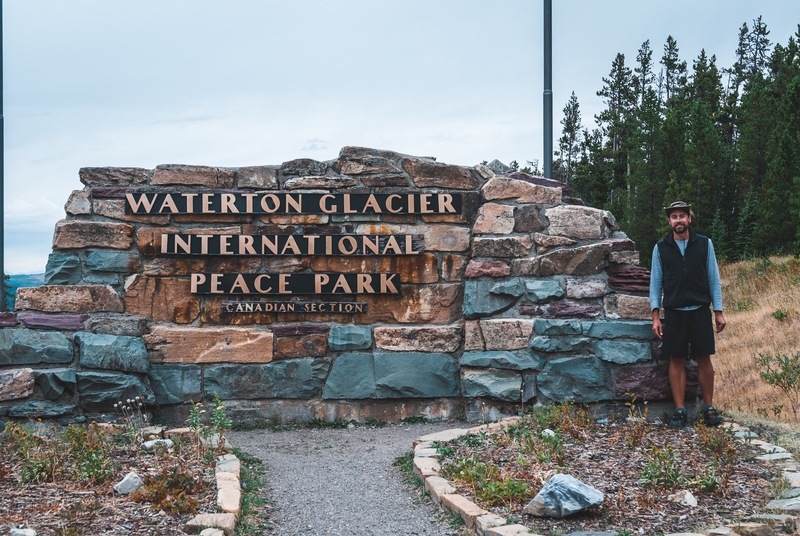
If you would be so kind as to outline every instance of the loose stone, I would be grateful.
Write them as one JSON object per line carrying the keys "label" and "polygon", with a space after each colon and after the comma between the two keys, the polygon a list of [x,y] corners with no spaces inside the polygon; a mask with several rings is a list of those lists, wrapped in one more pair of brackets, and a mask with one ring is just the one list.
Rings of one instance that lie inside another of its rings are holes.
{"label": "loose stone", "polygon": [[115,492],[122,495],[131,494],[142,486],[143,486],[143,482],[137,473],[132,471],[127,474],[120,482],[113,486]]}

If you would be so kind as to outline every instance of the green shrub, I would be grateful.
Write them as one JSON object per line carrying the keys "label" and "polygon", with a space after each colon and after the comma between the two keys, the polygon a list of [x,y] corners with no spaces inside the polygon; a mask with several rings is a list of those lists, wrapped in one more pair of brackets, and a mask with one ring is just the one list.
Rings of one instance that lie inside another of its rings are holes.
{"label": "green shrub", "polygon": [[668,444],[662,449],[654,445],[652,448],[645,451],[645,456],[647,460],[642,469],[642,475],[638,482],[653,488],[671,489],[683,486],[688,480],[682,471],[678,463],[678,453]]}
{"label": "green shrub", "polygon": [[788,397],[796,422],[798,418],[798,409],[800,409],[800,352],[790,355],[777,352],[773,355],[766,353],[760,353],[753,358],[759,370],[759,375],[766,383],[779,389]]}
{"label": "green shrub", "polygon": [[772,312],[771,316],[780,322],[782,322],[790,317],[792,311],[785,310],[779,308]]}

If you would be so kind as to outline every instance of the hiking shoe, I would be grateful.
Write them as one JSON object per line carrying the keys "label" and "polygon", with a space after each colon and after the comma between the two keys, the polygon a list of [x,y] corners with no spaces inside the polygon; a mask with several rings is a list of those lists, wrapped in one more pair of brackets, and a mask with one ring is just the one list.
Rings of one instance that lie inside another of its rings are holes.
{"label": "hiking shoe", "polygon": [[685,408],[677,408],[667,426],[674,429],[679,429],[683,428],[687,425],[688,421],[688,417],[687,412]]}
{"label": "hiking shoe", "polygon": [[703,406],[702,412],[704,424],[707,426],[717,426],[723,422],[723,418],[714,406],[710,404]]}

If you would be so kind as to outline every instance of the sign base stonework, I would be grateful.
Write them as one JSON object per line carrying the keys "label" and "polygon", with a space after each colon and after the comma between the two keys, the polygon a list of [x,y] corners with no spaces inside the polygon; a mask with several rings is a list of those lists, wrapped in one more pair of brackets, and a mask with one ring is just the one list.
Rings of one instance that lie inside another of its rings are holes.
{"label": "sign base stonework", "polygon": [[[325,162],[297,158],[280,164],[230,168],[164,165],[151,170],[132,168],[81,168],[83,189],[73,192],[65,207],[67,217],[57,223],[43,287],[17,289],[16,312],[4,315],[0,343],[0,369],[32,369],[34,387],[0,404],[10,418],[45,417],[72,423],[113,413],[113,403],[138,396],[167,420],[185,419],[190,402],[220,396],[236,420],[306,421],[312,419],[396,420],[413,416],[441,419],[465,415],[490,420],[518,412],[523,405],[560,400],[612,404],[635,397],[653,400],[669,398],[662,370],[646,313],[648,271],[638,267],[634,244],[618,229],[613,215],[570,197],[568,185],[519,173],[497,175],[485,166],[463,167],[384,150],[345,146],[336,159]],[[634,286],[620,273],[636,273]]]}

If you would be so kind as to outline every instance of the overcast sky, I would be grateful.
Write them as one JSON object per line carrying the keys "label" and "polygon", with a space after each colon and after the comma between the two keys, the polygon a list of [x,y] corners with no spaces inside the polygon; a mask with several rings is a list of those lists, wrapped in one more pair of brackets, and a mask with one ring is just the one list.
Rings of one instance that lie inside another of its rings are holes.
{"label": "overcast sky", "polygon": [[[77,169],[89,166],[131,166],[151,168],[167,163],[233,166],[276,164],[295,158],[334,159],[343,145],[358,145],[436,157],[442,162],[469,165],[496,158],[508,163],[542,158],[542,2],[538,0],[280,0],[179,1],[175,0],[4,0],[3,5],[4,41],[5,193],[5,268],[10,274],[44,272],[55,223],[64,216],[63,206],[72,190],[81,189]],[[572,91],[579,97],[584,123],[590,126],[603,104],[597,94],[617,52],[622,52],[631,67],[641,43],[648,38],[659,60],[667,37],[672,34],[689,66],[702,49],[717,56],[719,66],[731,66],[740,25],[761,15],[771,31],[770,40],[785,44],[800,24],[800,0],[663,0],[554,0],[554,122],[558,128],[562,109]]]}

